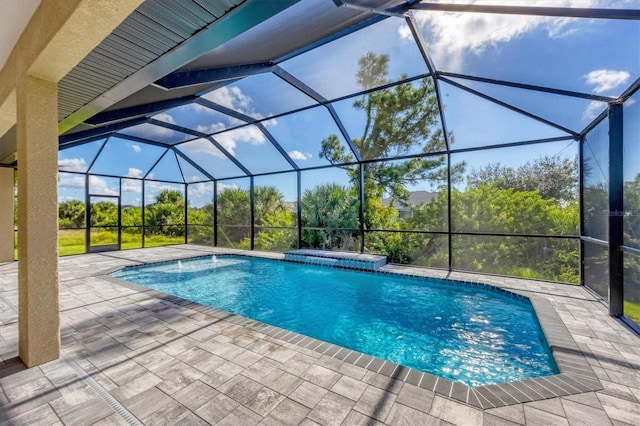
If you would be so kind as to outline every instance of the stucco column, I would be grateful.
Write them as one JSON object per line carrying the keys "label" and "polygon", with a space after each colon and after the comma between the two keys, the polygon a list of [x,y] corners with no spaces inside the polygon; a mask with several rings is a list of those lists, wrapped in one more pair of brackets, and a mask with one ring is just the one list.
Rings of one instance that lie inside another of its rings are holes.
{"label": "stucco column", "polygon": [[58,358],[60,349],[58,269],[57,161],[58,142],[57,127],[57,84],[26,75],[17,85],[17,126],[19,233],[18,246],[19,268],[19,356],[29,368]]}
{"label": "stucco column", "polygon": [[0,167],[0,262],[6,262],[14,260],[14,171],[12,168],[6,168]]}

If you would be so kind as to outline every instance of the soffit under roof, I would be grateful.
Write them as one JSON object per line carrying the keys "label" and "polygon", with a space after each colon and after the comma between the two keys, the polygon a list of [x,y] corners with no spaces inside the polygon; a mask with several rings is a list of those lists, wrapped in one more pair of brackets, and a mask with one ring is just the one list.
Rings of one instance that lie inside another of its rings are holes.
{"label": "soffit under roof", "polygon": [[64,119],[120,82],[143,68],[220,18],[246,0],[146,0],[89,54],[66,76],[59,82],[59,121]]}

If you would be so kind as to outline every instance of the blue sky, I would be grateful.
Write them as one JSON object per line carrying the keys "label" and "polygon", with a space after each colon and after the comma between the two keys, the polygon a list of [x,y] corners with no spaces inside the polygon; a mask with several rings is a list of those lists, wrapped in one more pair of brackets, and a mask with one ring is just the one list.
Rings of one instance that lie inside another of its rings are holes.
{"label": "blue sky", "polygon": [[[436,69],[447,71],[608,96],[619,96],[640,74],[640,22],[622,21],[435,12],[415,14]],[[207,94],[205,98],[253,118],[264,119],[264,126],[300,168],[328,164],[318,154],[322,140],[332,134],[339,135],[342,145],[347,146],[326,108],[318,107],[289,116],[270,118],[274,115],[313,104],[313,100],[271,74],[252,76]],[[330,100],[360,90],[355,77],[359,58],[368,51],[389,54],[389,80],[396,81],[403,75],[411,76],[428,72],[404,19],[390,18],[375,25],[282,63],[283,68]],[[439,82],[448,130],[454,134],[454,149],[568,135],[562,130],[544,124],[473,95],[447,83]],[[195,103],[161,112],[152,118],[213,135],[215,141],[253,173],[292,169],[257,126],[239,127],[243,122]],[[205,177],[171,150],[111,137],[90,170],[96,173],[173,180],[197,181]],[[579,132],[606,107],[604,103],[457,79],[456,82],[554,122],[572,131]],[[207,139],[199,139],[165,128],[149,124],[122,132],[174,144],[190,139],[195,140],[174,146],[213,176],[219,178],[240,176],[243,172]],[[521,148],[480,151],[455,155],[453,162],[465,160],[470,168],[497,162],[516,167],[543,155],[556,154],[569,157],[577,154],[577,144],[569,141]],[[87,145],[60,151],[60,171],[86,171],[104,141],[97,141]],[[84,180],[80,175],[60,174],[59,200],[84,199]],[[351,137],[356,137],[363,125],[363,115],[352,108],[350,99],[334,104]],[[287,200],[295,200],[295,173],[256,178],[256,185],[277,185]],[[327,182],[348,183],[345,173],[322,170],[303,174],[303,189]],[[555,6],[640,7],[638,0],[620,0],[614,3],[606,0],[557,0]],[[193,205],[202,205],[211,199],[211,185],[193,185],[188,196]],[[112,179],[93,177],[91,191],[113,195],[119,190]],[[127,180],[124,186],[128,204],[141,203],[141,192],[134,180]],[[146,188],[147,202],[158,191],[171,185],[152,181]],[[248,186],[248,179],[224,183],[231,187]],[[529,0],[526,5],[550,4],[544,1]],[[426,183],[415,189],[430,189]],[[637,162],[628,167],[639,170]]]}

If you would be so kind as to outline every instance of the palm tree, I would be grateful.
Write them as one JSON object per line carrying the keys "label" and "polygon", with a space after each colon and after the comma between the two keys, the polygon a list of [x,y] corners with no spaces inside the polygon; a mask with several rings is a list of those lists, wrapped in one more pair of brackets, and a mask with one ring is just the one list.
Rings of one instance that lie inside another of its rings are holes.
{"label": "palm tree", "polygon": [[84,227],[85,219],[85,202],[78,200],[70,200],[59,204],[59,212],[60,228],[80,228]]}
{"label": "palm tree", "polygon": [[351,249],[355,247],[355,243],[358,233],[358,207],[359,203],[357,193],[351,188],[332,183],[325,185],[317,186],[311,190],[305,190],[302,201],[302,226],[309,228],[323,228],[327,230],[304,230],[303,237],[305,243],[312,247],[321,248],[336,248]]}

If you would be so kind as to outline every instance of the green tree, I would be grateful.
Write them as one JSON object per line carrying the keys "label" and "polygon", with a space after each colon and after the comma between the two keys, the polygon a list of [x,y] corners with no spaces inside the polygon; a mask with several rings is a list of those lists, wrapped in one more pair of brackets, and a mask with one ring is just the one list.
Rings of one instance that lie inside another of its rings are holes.
{"label": "green tree", "polygon": [[90,225],[93,227],[111,227],[117,225],[118,209],[118,205],[108,201],[98,201],[100,202],[91,203],[90,208]]}
{"label": "green tree", "polygon": [[78,200],[68,200],[58,205],[59,215],[59,226],[61,229],[68,228],[83,228],[85,225],[85,202]]}
{"label": "green tree", "polygon": [[138,206],[124,206],[121,211],[121,223],[123,227],[122,232],[129,234],[141,234],[142,218],[142,208]]}
{"label": "green tree", "polygon": [[[553,235],[576,235],[578,224],[578,204],[574,203],[565,206],[557,204],[554,198],[543,198],[539,191],[527,191],[500,188],[498,182],[482,183],[467,187],[464,191],[452,190],[453,230],[459,232],[468,232]],[[455,267],[459,269],[518,276],[573,282],[578,282],[579,255],[575,241],[545,238],[461,235],[454,236],[453,255]]]}
{"label": "green tree", "polygon": [[[291,230],[295,225],[295,213],[287,208],[282,194],[273,186],[255,186],[254,191],[254,212],[256,231],[254,242],[255,248],[263,250],[286,250],[295,246],[297,239]],[[250,248],[251,203],[249,189],[228,188],[221,192],[218,197],[218,220],[219,228],[218,242],[223,245],[229,245],[240,248]]]}
{"label": "green tree", "polygon": [[320,229],[303,229],[303,241],[307,246],[317,248],[337,248],[349,250],[357,249],[359,204],[357,192],[352,188],[346,187],[336,184],[319,185],[310,190],[305,190],[302,200],[302,228],[322,228]]}
{"label": "green tree", "polygon": [[578,198],[578,181],[579,177],[578,158],[564,158],[557,155],[553,156],[547,155],[536,159],[516,168],[502,165],[498,163],[493,163],[471,171],[467,179],[469,185],[476,185],[484,183],[489,184],[495,183],[501,189],[511,188],[517,191],[531,191],[538,190],[544,199],[554,199],[559,203],[566,204],[576,202]]}
{"label": "green tree", "polygon": [[[405,83],[363,95],[353,102],[353,108],[365,112],[366,120],[362,134],[352,140],[363,159],[387,159],[409,154],[426,153],[443,150],[445,146],[443,133],[439,124],[439,110],[433,80],[425,77],[415,85],[411,83]],[[410,196],[406,186],[425,180],[446,184],[446,164],[444,155],[400,161],[387,160],[367,164],[364,186],[369,198],[381,198],[385,192],[397,200],[404,201]],[[363,89],[369,89],[387,82],[389,56],[368,52],[360,59],[357,80]],[[352,153],[345,150],[336,135],[332,135],[322,141],[320,156],[337,165],[354,161]],[[358,183],[357,169],[349,168],[353,183]],[[373,211],[369,211],[365,221],[372,220]]]}
{"label": "green tree", "polygon": [[[625,182],[624,193],[624,207],[625,211],[624,224],[624,244],[631,247],[640,248],[640,174],[634,178]],[[640,325],[640,256],[627,253],[624,257],[625,264],[624,277],[624,314],[633,320],[636,324]]]}
{"label": "green tree", "polygon": [[249,190],[237,188],[228,188],[218,193],[217,201],[218,213],[218,243],[221,245],[234,247],[243,241],[247,241],[250,236],[251,214],[250,195]]}
{"label": "green tree", "polygon": [[274,186],[258,186],[254,188],[254,208],[255,222],[256,226],[295,226],[295,221],[292,211],[285,205],[283,194],[278,191]]}
{"label": "green tree", "polygon": [[287,207],[284,201],[284,196],[274,186],[258,186],[254,188],[254,201],[256,233],[254,243],[256,249],[272,251],[283,251],[297,247],[297,233],[294,228],[296,221],[296,215],[294,211]]}
{"label": "green tree", "polygon": [[188,207],[188,227],[189,242],[196,243],[213,244],[214,203],[208,203],[201,207]]}
{"label": "green tree", "polygon": [[[447,182],[446,157],[442,155],[408,159],[398,161],[392,159],[404,155],[436,152],[445,149],[444,135],[439,122],[439,111],[434,84],[432,78],[425,78],[413,83],[406,83],[368,93],[357,98],[353,103],[353,108],[362,111],[366,117],[362,133],[353,138],[352,142],[364,160],[381,160],[366,164],[364,176],[364,229],[400,229],[402,225],[394,204],[407,206],[410,193],[408,188],[426,180],[443,192]],[[356,78],[362,89],[366,90],[388,83],[389,57],[369,52],[360,58],[359,67]],[[395,233],[369,233],[367,239],[367,249],[389,255],[392,261],[405,262],[411,260],[405,238]],[[322,141],[322,147],[319,155],[337,166],[354,161],[353,155],[340,144],[337,135],[332,135]],[[357,168],[341,166],[348,169],[354,188],[359,186],[359,174]],[[453,180],[458,179],[464,167],[464,163],[454,167],[452,174]],[[392,201],[386,205],[381,201],[387,195]]]}
{"label": "green tree", "polygon": [[157,195],[154,203],[150,204],[145,207],[145,224],[149,233],[154,234],[159,234],[172,237],[180,237],[184,236],[185,228],[185,201],[181,192],[177,190],[164,189]]}

